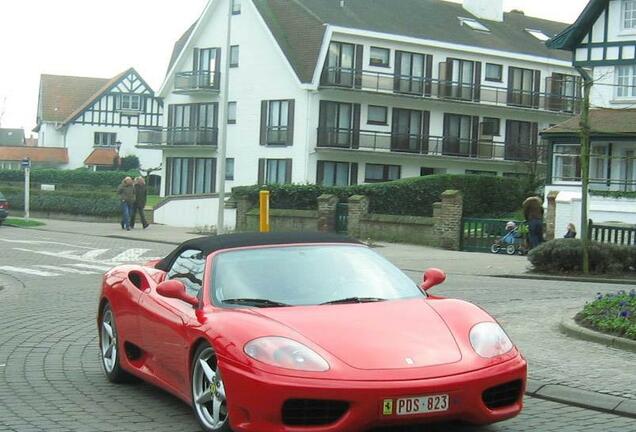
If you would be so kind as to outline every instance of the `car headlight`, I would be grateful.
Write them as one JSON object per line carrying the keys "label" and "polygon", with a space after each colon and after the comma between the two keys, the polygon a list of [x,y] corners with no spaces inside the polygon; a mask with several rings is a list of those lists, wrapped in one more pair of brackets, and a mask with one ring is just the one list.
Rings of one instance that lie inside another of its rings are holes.
{"label": "car headlight", "polygon": [[511,341],[499,324],[492,322],[483,322],[474,326],[470,332],[470,341],[473,348],[478,355],[485,358],[491,358],[505,354],[512,350],[513,346]]}
{"label": "car headlight", "polygon": [[283,337],[279,337],[270,336],[255,339],[247,343],[244,347],[244,352],[251,358],[269,365],[286,369],[315,372],[323,372],[329,370],[329,364],[318,354],[304,345],[291,339]]}

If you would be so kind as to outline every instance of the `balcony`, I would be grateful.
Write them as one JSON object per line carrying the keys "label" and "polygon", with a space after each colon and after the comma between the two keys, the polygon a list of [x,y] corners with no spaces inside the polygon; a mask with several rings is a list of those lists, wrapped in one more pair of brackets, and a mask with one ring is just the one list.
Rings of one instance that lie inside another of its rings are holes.
{"label": "balcony", "polygon": [[175,87],[174,93],[183,94],[217,93],[219,92],[220,86],[220,72],[206,71],[190,71],[186,72],[179,72],[175,74],[174,89]]}
{"label": "balcony", "polygon": [[[549,93],[474,84],[420,77],[362,70],[358,71],[353,69],[332,67],[324,69],[321,80],[321,88],[343,88],[382,93],[386,93],[458,102],[519,108],[567,114],[579,114],[582,104],[582,99],[578,96],[570,96],[557,93]],[[552,88],[550,77],[546,81],[546,88]]]}
{"label": "balcony", "polygon": [[145,130],[139,130],[138,135],[138,146],[146,148],[185,147],[216,147],[218,142],[218,128],[199,127],[197,128],[173,128]]}
{"label": "balcony", "polygon": [[288,144],[289,134],[289,130],[288,126],[268,126],[266,130],[266,144],[273,146],[280,146]]}
{"label": "balcony", "polygon": [[527,161],[531,159],[534,154],[532,145],[515,145],[489,140],[462,139],[454,137],[446,137],[411,134],[399,134],[388,132],[379,132],[362,130],[358,132],[351,129],[319,128],[317,148],[322,149],[338,149],[394,153],[413,154],[431,156],[443,156],[490,160]]}

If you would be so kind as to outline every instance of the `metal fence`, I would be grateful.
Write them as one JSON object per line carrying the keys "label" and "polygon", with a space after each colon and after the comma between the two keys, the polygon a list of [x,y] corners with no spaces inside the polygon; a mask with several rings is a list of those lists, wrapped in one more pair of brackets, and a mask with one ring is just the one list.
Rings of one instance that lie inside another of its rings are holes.
{"label": "metal fence", "polygon": [[[462,223],[461,238],[461,250],[473,252],[490,252],[493,244],[507,233],[505,227],[510,220],[496,219],[468,218],[464,218]],[[513,221],[519,227],[525,223],[521,221]]]}

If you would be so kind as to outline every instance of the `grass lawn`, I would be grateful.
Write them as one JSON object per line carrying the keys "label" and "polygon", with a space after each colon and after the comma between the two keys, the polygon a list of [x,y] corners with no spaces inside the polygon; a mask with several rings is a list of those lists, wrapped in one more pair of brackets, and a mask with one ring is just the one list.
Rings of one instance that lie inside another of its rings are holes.
{"label": "grass lawn", "polygon": [[160,196],[156,195],[148,195],[147,197],[147,201],[146,205],[150,207],[153,207],[160,202],[162,198]]}
{"label": "grass lawn", "polygon": [[45,225],[45,223],[31,219],[27,221],[23,219],[19,218],[8,218],[2,223],[11,226],[23,228],[27,228],[41,226]]}

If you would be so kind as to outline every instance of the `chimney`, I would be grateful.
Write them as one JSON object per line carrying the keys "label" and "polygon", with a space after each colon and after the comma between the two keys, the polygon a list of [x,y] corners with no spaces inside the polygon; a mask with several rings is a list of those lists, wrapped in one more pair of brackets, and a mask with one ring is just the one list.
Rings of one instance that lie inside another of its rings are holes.
{"label": "chimney", "polygon": [[501,22],[503,21],[503,0],[463,0],[463,8],[478,18],[486,20]]}

